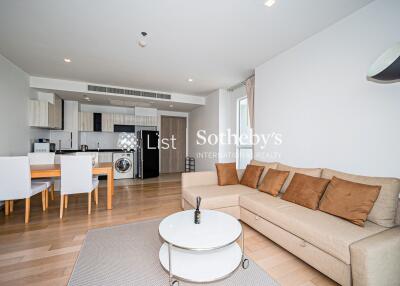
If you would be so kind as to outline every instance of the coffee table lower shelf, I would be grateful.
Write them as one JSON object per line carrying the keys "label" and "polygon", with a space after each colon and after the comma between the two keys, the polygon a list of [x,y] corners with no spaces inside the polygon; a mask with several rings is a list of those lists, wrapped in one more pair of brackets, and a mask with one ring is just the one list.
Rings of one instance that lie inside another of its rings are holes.
{"label": "coffee table lower shelf", "polygon": [[236,242],[230,245],[216,250],[205,251],[187,250],[171,246],[171,258],[169,255],[169,247],[168,243],[164,243],[160,249],[159,253],[159,257],[161,264],[166,271],[169,272],[169,261],[171,261],[172,269],[171,273],[174,278],[184,281],[198,283],[205,283],[217,281],[225,278],[231,275],[242,263],[243,255],[240,247]]}

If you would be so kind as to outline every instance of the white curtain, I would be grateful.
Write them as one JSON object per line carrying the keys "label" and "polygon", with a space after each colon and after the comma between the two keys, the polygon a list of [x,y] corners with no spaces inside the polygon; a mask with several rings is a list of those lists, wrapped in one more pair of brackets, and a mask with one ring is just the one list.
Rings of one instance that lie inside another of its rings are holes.
{"label": "white curtain", "polygon": [[247,80],[246,81],[245,85],[246,87],[246,93],[248,101],[249,116],[250,122],[250,128],[253,129],[254,127],[254,103],[255,83],[255,77],[253,76]]}

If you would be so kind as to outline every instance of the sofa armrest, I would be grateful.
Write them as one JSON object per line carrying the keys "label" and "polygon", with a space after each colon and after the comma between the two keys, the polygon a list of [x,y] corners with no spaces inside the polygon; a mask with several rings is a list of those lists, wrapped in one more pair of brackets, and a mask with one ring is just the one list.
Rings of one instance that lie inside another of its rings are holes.
{"label": "sofa armrest", "polygon": [[399,285],[400,277],[400,227],[395,227],[367,238],[355,243],[350,246],[351,258],[351,263],[353,282],[353,286],[374,286],[383,285],[387,286],[394,285],[392,286]]}
{"label": "sofa armrest", "polygon": [[205,171],[203,172],[196,172],[182,173],[182,188],[198,186],[211,185],[216,185],[218,184],[218,180],[217,173],[212,171]]}

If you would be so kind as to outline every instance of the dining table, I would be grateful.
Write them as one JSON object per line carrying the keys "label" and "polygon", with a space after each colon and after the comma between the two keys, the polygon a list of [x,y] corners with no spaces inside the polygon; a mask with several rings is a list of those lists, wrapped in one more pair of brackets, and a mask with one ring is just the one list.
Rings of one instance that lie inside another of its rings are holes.
{"label": "dining table", "polygon": [[[113,163],[98,163],[93,166],[92,171],[93,175],[103,175],[107,176],[107,210],[112,210],[112,199],[114,192],[114,186]],[[50,178],[61,177],[61,164],[51,164],[49,165],[31,165],[31,179],[46,178]]]}

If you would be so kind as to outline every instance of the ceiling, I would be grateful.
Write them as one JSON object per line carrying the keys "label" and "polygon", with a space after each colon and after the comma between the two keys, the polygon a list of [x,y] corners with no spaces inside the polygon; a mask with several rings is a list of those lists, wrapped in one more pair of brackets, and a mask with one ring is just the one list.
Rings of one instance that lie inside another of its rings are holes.
{"label": "ceiling", "polygon": [[[279,53],[293,46],[372,1],[366,0],[276,0],[276,4],[270,8],[264,6],[264,0],[89,0],[17,0],[1,0],[0,5],[0,53],[31,75],[74,80],[136,88],[203,95],[218,88],[227,88],[241,81],[253,73],[254,68]],[[142,30],[148,32],[147,47],[142,48],[137,44]],[[69,57],[72,61],[69,65],[62,60]],[[187,78],[194,78],[193,82],[188,82]]]}
{"label": "ceiling", "polygon": [[[105,94],[97,94],[76,92],[55,90],[42,90],[46,92],[51,91],[55,93],[63,99],[66,100],[78,101],[83,104],[106,105],[110,106],[129,107],[138,107],[155,108],[159,110],[172,111],[184,112],[188,112],[200,106],[198,104],[194,104],[178,102],[172,102],[168,100],[153,100],[146,98],[138,98],[132,99],[132,98],[115,95]],[[87,96],[92,100],[89,102],[84,99]]]}

